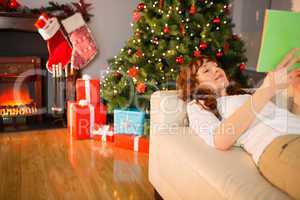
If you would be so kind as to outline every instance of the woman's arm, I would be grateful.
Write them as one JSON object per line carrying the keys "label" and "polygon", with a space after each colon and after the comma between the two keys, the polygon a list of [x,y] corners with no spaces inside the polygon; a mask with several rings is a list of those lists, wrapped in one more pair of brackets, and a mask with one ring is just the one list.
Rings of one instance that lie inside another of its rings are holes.
{"label": "woman's arm", "polygon": [[235,142],[249,127],[256,118],[256,113],[259,113],[262,109],[267,103],[275,95],[277,90],[284,89],[288,86],[288,68],[294,65],[300,59],[294,55],[297,51],[298,53],[298,49],[293,49],[282,61],[277,67],[275,71],[268,73],[261,87],[259,87],[255,93],[239,108],[230,116],[221,123],[219,127],[215,130],[214,135],[214,143],[216,148],[222,150],[228,150]]}
{"label": "woman's arm", "polygon": [[256,113],[259,113],[260,111],[273,96],[274,95],[272,91],[269,87],[265,87],[265,85],[260,86],[254,94],[239,108],[229,117],[222,122],[219,127],[215,130],[214,139],[214,143],[216,148],[222,150],[228,150],[235,142],[241,135],[245,131],[246,131],[255,119],[256,117]]}

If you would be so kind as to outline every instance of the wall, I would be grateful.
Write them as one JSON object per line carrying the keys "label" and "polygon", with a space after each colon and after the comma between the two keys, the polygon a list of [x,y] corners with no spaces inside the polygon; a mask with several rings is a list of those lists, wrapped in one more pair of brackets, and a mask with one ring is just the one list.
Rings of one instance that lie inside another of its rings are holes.
{"label": "wall", "polygon": [[[108,65],[106,60],[116,55],[123,46],[125,41],[130,37],[131,33],[131,29],[130,25],[132,12],[136,6],[139,0],[85,0],[89,3],[92,3],[94,8],[91,12],[94,16],[89,24],[94,36],[100,51],[99,55],[97,57],[84,71],[85,74],[89,74],[93,77],[100,77],[101,73],[101,69],[104,70]],[[44,5],[51,0],[35,1],[37,0],[20,0],[21,4],[32,8],[35,7],[46,6]],[[60,0],[57,2],[74,2],[74,0]]]}

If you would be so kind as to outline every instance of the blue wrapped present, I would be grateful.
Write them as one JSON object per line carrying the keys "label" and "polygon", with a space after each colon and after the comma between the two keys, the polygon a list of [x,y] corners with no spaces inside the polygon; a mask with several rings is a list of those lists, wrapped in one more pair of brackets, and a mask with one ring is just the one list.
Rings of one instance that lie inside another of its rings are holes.
{"label": "blue wrapped present", "polygon": [[145,113],[136,109],[128,109],[126,110],[114,110],[114,130],[115,134],[126,134],[143,135],[144,127]]}

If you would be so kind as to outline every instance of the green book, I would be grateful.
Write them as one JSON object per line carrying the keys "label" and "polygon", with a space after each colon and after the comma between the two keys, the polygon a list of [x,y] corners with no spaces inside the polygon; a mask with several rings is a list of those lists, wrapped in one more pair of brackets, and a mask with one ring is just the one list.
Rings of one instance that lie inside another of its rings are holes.
{"label": "green book", "polygon": [[[263,32],[260,51],[257,67],[257,72],[268,72],[274,70],[287,53],[293,48],[300,48],[300,28],[299,24],[300,20],[300,13],[296,12],[286,11],[266,10],[265,15]],[[299,63],[294,65],[296,66],[291,67],[290,70],[300,67]]]}

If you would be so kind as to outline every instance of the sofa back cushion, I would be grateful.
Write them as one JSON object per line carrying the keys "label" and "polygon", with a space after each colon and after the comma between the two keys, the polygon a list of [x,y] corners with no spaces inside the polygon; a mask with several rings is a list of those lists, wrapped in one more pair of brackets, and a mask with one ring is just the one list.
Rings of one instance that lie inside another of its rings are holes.
{"label": "sofa back cushion", "polygon": [[177,127],[184,126],[188,126],[188,122],[186,110],[186,103],[180,99],[179,99],[177,95],[177,91],[173,90],[169,91],[159,91],[154,93],[151,97],[151,110],[150,114],[151,118],[151,125],[155,124],[156,128],[163,129],[165,129],[176,126]]}

